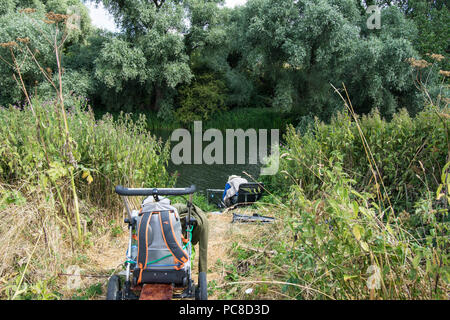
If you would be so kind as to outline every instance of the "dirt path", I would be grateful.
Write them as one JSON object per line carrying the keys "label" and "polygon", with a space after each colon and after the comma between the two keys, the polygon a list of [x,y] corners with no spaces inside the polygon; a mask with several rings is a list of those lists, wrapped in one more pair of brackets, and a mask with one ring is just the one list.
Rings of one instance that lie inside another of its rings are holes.
{"label": "dirt path", "polygon": [[[231,223],[233,215],[231,211],[220,214],[208,213],[209,227],[208,258],[208,282],[215,281],[217,286],[221,286],[226,282],[225,278],[227,274],[225,270],[226,265],[233,263],[233,261],[229,254],[233,244],[244,245],[249,241],[247,240],[254,238],[258,233],[260,226],[249,224],[235,224]],[[250,215],[256,210],[247,208],[234,210],[233,212]],[[218,294],[216,291],[208,298],[212,300],[218,299]]]}
{"label": "dirt path", "polygon": [[[230,226],[232,218],[232,214],[216,214],[208,213],[209,229],[208,254],[208,272],[207,277],[209,282],[214,280],[218,283],[222,283],[225,276],[224,271],[224,265],[230,262],[230,258],[228,256],[228,251],[232,242],[230,235]],[[215,299],[218,297],[210,296],[209,299]]]}

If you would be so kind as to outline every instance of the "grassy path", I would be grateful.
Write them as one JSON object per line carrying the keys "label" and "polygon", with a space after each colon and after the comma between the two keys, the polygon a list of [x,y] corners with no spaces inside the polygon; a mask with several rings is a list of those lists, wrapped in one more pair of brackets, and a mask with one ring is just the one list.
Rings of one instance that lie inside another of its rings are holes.
{"label": "grassy path", "polygon": [[[229,289],[240,297],[242,293],[235,293],[236,289],[223,287],[228,280],[230,265],[237,264],[230,255],[232,247],[243,246],[258,234],[260,234],[262,226],[247,224],[232,224],[232,212],[226,212],[221,214],[208,213],[209,226],[208,259],[208,277],[209,288],[222,288],[210,290],[209,300],[222,299]],[[87,249],[83,256],[77,257],[78,263],[73,264],[81,267],[81,275],[98,275],[98,277],[92,277],[86,276],[82,277],[81,285],[79,290],[63,290],[64,299],[82,298],[97,299],[101,300],[105,298],[108,276],[121,271],[125,256],[128,240],[128,232],[124,224],[121,234],[114,237],[108,232],[103,236],[95,239],[95,244]],[[198,267],[198,256],[194,255],[193,275],[195,283],[197,283]],[[60,277],[58,286],[65,289],[68,277]],[[240,209],[238,213],[251,214],[245,209]],[[195,252],[198,253],[198,245],[195,245]]]}
{"label": "grassy path", "polygon": [[[231,211],[219,215],[210,213],[208,215],[210,226],[208,252],[208,285],[210,289],[209,299],[249,299],[250,297],[245,294],[245,290],[251,287],[251,283],[245,286],[236,287],[230,286],[225,286],[225,284],[239,279],[245,270],[253,262],[246,259],[240,259],[236,255],[236,248],[243,250],[248,250],[250,244],[263,233],[268,232],[269,225],[251,224],[235,224],[231,223],[233,215]],[[243,208],[232,211],[241,214],[250,215],[256,211],[251,208]]]}

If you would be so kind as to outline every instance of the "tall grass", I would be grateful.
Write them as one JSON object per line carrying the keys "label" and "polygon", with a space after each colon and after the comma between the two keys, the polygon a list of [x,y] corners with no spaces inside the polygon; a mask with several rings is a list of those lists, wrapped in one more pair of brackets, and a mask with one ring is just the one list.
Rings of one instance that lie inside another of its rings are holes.
{"label": "tall grass", "polygon": [[[131,121],[129,115],[122,114],[116,122],[107,114],[100,120],[95,120],[93,113],[80,102],[67,111],[68,127],[73,146],[72,150],[74,167],[68,160],[65,139],[61,132],[61,123],[58,118],[60,114],[54,111],[58,106],[53,102],[42,103],[36,98],[33,102],[34,113],[27,106],[22,110],[14,107],[0,108],[0,246],[2,254],[0,260],[0,278],[3,282],[0,295],[5,298],[55,299],[62,297],[54,293],[61,288],[56,285],[57,275],[65,269],[68,263],[76,263],[72,257],[83,254],[93,245],[98,246],[97,239],[111,233],[114,228],[121,230],[122,213],[120,199],[114,192],[114,185],[170,187],[176,181],[166,170],[169,153],[169,146],[157,140],[146,131],[144,117],[137,122]],[[36,134],[36,119],[40,124],[39,138]]]}
{"label": "tall grass", "polygon": [[[302,136],[292,127],[288,128],[285,138],[286,145],[281,148],[282,159],[278,175],[266,177],[266,181],[278,195],[287,195],[293,183],[300,185],[308,196],[312,196],[321,190],[325,185],[320,171],[313,171],[315,167],[330,168],[330,160],[340,159],[345,173],[355,181],[355,189],[359,192],[371,192],[381,187],[381,180],[386,188],[382,195],[384,200],[389,198],[396,211],[409,210],[413,209],[414,203],[440,184],[440,176],[448,156],[448,119],[443,118],[430,107],[411,118],[404,109],[393,116],[391,121],[384,121],[375,109],[370,115],[357,117],[357,122],[353,121],[349,113],[339,113],[327,124],[317,121],[312,129]],[[371,151],[378,170],[373,176],[374,166],[368,161],[365,147],[362,142],[358,126]],[[449,114],[449,107],[440,110],[440,114]],[[378,204],[389,206],[386,200]]]}
{"label": "tall grass", "polygon": [[[248,239],[236,240],[247,245],[233,245],[230,254],[236,261],[226,269],[228,282],[211,288],[220,292],[222,297],[230,297],[229,292],[235,286],[233,298],[269,298],[273,296],[292,299],[448,299],[450,277],[448,264],[449,232],[450,222],[448,214],[450,179],[446,133],[448,123],[443,123],[441,119],[448,119],[449,110],[444,108],[438,112],[430,107],[412,119],[403,111],[389,123],[381,119],[377,113],[353,121],[349,115],[340,114],[330,124],[316,123],[315,129],[302,137],[292,126],[288,131],[278,174],[266,180],[270,195],[263,198],[257,209],[260,213],[275,217],[278,221],[269,229],[263,226],[257,234]],[[372,169],[361,139],[366,141],[378,169]],[[253,289],[252,296],[242,293],[249,288]],[[389,204],[389,198],[395,200],[392,208]],[[363,136],[359,136],[357,125],[362,130]]]}
{"label": "tall grass", "polygon": [[[66,200],[71,197],[67,188],[71,183],[69,170],[74,170],[74,182],[80,198],[105,207],[112,207],[118,202],[113,195],[114,186],[120,184],[134,186],[171,186],[174,180],[165,169],[170,155],[168,146],[149,134],[145,127],[146,119],[142,117],[134,123],[127,114],[121,114],[116,122],[107,114],[100,120],[96,120],[92,112],[80,102],[67,111],[67,116],[69,133],[75,147],[72,150],[76,168],[70,169],[67,161],[65,140],[61,133],[60,123],[53,102],[43,103],[36,99],[33,104],[36,116],[26,107],[23,111],[13,107],[0,109],[0,137],[2,144],[0,151],[0,179],[11,184],[22,181],[27,181],[28,185],[52,188],[58,187]],[[37,118],[41,125],[40,135],[45,144],[46,151],[36,136],[34,124]]]}
{"label": "tall grass", "polygon": [[[250,128],[259,129],[279,129],[284,130],[287,124],[292,122],[294,115],[281,113],[269,108],[236,108],[231,110],[218,113],[215,117],[202,122],[202,126],[204,130],[212,128],[221,130],[232,129],[236,129],[240,128],[245,130]],[[155,112],[148,111],[148,112],[133,113],[132,118],[137,121],[141,115],[145,115],[147,120],[146,125],[147,130],[158,135],[163,131],[172,131],[176,129],[185,127],[186,125],[176,121],[172,121],[168,122],[158,118]],[[100,109],[93,109],[97,118],[101,118],[107,112]],[[119,115],[119,113],[111,113],[116,120]],[[193,123],[188,125],[188,129],[193,129]]]}
{"label": "tall grass", "polygon": [[[343,170],[341,162],[337,159],[330,163],[332,167],[321,168],[322,178],[326,183],[323,189],[313,197],[307,197],[299,184],[292,187],[289,201],[283,201],[275,196],[270,204],[261,204],[258,212],[276,217],[277,221],[270,229],[270,235],[266,225],[250,239],[235,240],[247,246],[236,244],[229,252],[236,262],[232,265],[228,265],[226,270],[228,282],[218,286],[218,291],[222,290],[222,297],[226,297],[233,287],[239,288],[231,298],[262,299],[273,297],[286,299],[448,299],[449,280],[448,257],[448,211],[431,196],[420,201],[413,212],[400,214],[388,223],[382,219],[375,194],[355,191],[355,184]],[[417,223],[429,231],[422,235],[418,228]],[[250,295],[243,294],[247,288],[252,288],[254,293]]]}

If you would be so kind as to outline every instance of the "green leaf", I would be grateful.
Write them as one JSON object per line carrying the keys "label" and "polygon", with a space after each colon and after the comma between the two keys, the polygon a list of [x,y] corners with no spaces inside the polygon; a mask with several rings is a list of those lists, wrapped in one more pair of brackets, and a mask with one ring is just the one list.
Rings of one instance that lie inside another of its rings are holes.
{"label": "green leaf", "polygon": [[419,254],[415,256],[412,262],[413,267],[414,267],[416,270],[421,260],[421,254],[420,256]]}
{"label": "green leaf", "polygon": [[358,276],[354,275],[352,276],[350,275],[344,275],[344,281],[347,281],[353,278],[355,278]]}
{"label": "green leaf", "polygon": [[354,190],[351,190],[351,193],[357,196],[363,200],[365,200],[365,199],[361,194]]}
{"label": "green leaf", "polygon": [[360,241],[360,243],[361,247],[364,251],[369,252],[369,247],[367,243],[363,241]]}
{"label": "green leaf", "polygon": [[432,271],[432,267],[431,262],[432,261],[428,260],[426,262],[426,273],[430,273]]}
{"label": "green leaf", "polygon": [[445,179],[447,172],[446,172],[450,165],[450,162],[446,163],[446,164],[442,170],[441,180],[443,184],[444,183],[446,182],[445,180],[447,179]]}
{"label": "green leaf", "polygon": [[359,206],[357,202],[355,201],[354,200],[352,204],[353,206],[354,217],[355,219],[358,215],[359,210]]}
{"label": "green leaf", "polygon": [[360,241],[361,237],[361,230],[362,228],[360,226],[356,225],[354,226],[353,226],[352,230],[353,234],[358,241]]}

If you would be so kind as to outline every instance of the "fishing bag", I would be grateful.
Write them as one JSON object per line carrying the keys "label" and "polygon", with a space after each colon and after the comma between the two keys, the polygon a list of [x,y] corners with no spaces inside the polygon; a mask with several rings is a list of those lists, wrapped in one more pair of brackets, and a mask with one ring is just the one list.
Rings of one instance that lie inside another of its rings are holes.
{"label": "fishing bag", "polygon": [[190,265],[189,256],[186,250],[187,239],[182,236],[182,229],[180,217],[176,208],[170,205],[169,201],[151,202],[144,202],[136,222],[137,228],[137,248],[136,266],[133,272],[133,281],[135,285],[150,283],[173,283],[176,285],[186,285]]}

